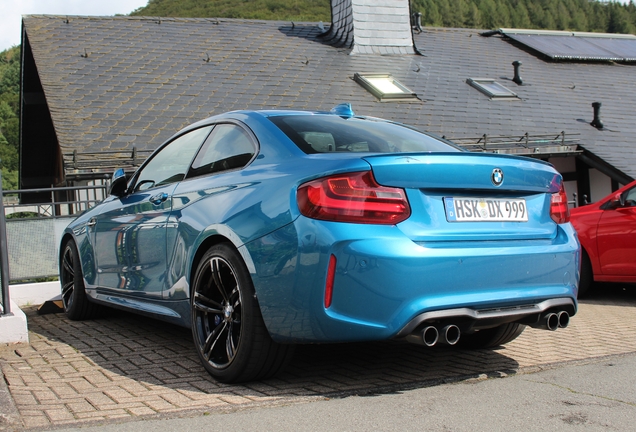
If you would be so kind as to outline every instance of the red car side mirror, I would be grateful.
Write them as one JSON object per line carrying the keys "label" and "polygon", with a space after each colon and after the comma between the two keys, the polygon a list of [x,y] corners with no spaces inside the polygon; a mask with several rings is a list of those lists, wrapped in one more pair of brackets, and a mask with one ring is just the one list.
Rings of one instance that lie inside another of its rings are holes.
{"label": "red car side mirror", "polygon": [[623,207],[625,203],[624,201],[624,197],[621,193],[616,193],[611,199],[608,204],[610,209],[614,209],[616,208]]}

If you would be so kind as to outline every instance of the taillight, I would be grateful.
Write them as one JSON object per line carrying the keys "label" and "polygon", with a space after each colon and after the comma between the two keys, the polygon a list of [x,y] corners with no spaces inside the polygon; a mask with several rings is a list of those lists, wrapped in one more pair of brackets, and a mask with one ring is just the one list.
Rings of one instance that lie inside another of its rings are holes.
{"label": "taillight", "polygon": [[370,171],[365,171],[335,175],[311,181],[300,186],[297,195],[298,206],[302,214],[310,218],[331,221],[376,224],[396,224],[405,220],[410,216],[410,208],[404,189],[381,186],[377,183]]}
{"label": "taillight", "polygon": [[559,192],[551,194],[550,212],[550,216],[556,223],[560,224],[564,223],[569,222],[570,218],[570,214],[568,205],[567,201],[567,197],[564,186],[562,182]]}

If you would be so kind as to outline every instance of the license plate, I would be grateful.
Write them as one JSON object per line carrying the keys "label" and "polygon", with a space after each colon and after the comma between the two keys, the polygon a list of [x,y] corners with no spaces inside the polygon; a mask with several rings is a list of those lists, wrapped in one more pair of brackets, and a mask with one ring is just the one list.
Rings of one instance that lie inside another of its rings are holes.
{"label": "license plate", "polygon": [[444,201],[447,221],[452,222],[472,222],[503,221],[524,222],[528,222],[528,214],[525,199],[521,198],[512,199],[498,198],[479,198],[457,197],[444,197]]}

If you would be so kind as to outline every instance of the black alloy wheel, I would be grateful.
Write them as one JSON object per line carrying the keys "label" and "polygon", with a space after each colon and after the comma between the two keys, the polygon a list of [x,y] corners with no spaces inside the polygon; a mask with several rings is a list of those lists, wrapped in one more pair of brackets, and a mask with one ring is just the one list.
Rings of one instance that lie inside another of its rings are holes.
{"label": "black alloy wheel", "polygon": [[198,334],[202,343],[201,350],[204,357],[214,369],[223,369],[230,365],[235,358],[241,335],[242,316],[241,291],[233,269],[227,261],[217,256],[209,259],[200,276],[201,284],[197,285],[194,295],[193,304]]}
{"label": "black alloy wheel", "polygon": [[195,275],[191,302],[192,324],[193,336],[199,357],[207,371],[220,382],[241,382],[269,377],[280,371],[291,356],[291,347],[275,343],[269,335],[265,327],[249,273],[239,254],[228,244],[218,244],[209,249],[200,262]]}
{"label": "black alloy wheel", "polygon": [[78,253],[75,243],[71,238],[64,243],[60,257],[60,263],[59,267],[61,288],[61,294],[64,311],[68,318],[72,320],[81,320],[95,318],[99,312],[99,306],[90,302],[86,294],[84,280]]}

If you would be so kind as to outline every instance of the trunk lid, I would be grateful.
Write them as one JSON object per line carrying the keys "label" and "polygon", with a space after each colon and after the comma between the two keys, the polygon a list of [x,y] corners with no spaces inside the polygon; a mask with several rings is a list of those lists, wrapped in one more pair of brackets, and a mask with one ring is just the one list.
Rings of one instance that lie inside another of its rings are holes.
{"label": "trunk lid", "polygon": [[[431,153],[429,154],[410,154],[369,156],[364,158],[371,166],[376,179],[381,185],[409,188],[427,189],[501,191],[553,193],[559,190],[561,176],[551,165],[542,161],[514,156],[479,153]],[[499,186],[495,186],[491,179],[493,170],[498,168],[504,172],[504,182]]]}
{"label": "trunk lid", "polygon": [[552,193],[558,192],[562,181],[561,176],[550,164],[532,159],[515,156],[475,153],[422,153],[416,154],[397,154],[370,156],[364,158],[371,166],[376,180],[380,185],[405,188],[411,209],[411,217],[397,226],[415,242],[535,240],[553,239],[557,234],[558,226],[550,217],[550,201]]}

